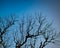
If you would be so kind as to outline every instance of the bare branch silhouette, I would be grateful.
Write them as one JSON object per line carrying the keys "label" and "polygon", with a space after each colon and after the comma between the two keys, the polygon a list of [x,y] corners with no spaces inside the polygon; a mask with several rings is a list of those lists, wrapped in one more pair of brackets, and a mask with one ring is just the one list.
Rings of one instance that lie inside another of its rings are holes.
{"label": "bare branch silhouette", "polygon": [[[20,23],[19,23],[19,29],[22,36],[21,36],[21,38],[18,39],[21,39],[19,41],[16,41],[15,43],[18,43],[16,44],[16,48],[20,48],[23,46],[27,43],[28,39],[37,38],[40,36],[40,37],[43,37],[43,39],[44,41],[41,41],[41,40],[39,42],[40,42],[40,45],[39,48],[44,48],[45,46],[48,45],[49,43],[53,43],[56,37],[57,34],[54,28],[52,27],[52,23],[49,23],[44,16],[42,16],[42,14],[38,14],[36,15],[36,18],[33,17],[32,19],[32,16],[29,17],[29,18],[25,20],[24,16],[23,19],[21,21],[19,19]],[[31,44],[31,42],[30,43],[31,48],[35,48],[36,43],[34,42],[34,46]],[[14,40],[16,40],[16,38]],[[37,40],[37,39],[34,39]],[[32,33],[32,34],[31,33]],[[17,37],[18,38],[18,37]],[[40,39],[40,38],[39,39]],[[26,46],[25,47],[26,47]]]}
{"label": "bare branch silhouette", "polygon": [[[3,35],[7,32],[8,28],[12,26],[12,24],[13,26],[16,20],[12,17],[14,16],[11,16],[11,18],[6,18],[3,20],[4,19],[0,20],[1,21],[0,24],[1,22],[0,33],[0,44],[3,45],[4,48],[5,48],[4,45],[5,43],[3,41]],[[7,24],[4,23],[5,21],[6,23]]]}

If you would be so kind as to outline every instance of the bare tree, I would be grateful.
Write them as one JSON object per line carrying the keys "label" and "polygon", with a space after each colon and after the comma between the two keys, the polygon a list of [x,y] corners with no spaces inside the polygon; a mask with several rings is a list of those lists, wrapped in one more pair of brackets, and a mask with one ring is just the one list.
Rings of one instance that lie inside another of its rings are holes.
{"label": "bare tree", "polygon": [[[32,38],[38,38],[38,36],[43,37],[43,40],[42,41],[41,40],[39,41],[40,42],[40,45],[39,48],[44,48],[48,43],[54,43],[53,40],[55,40],[56,37],[56,32],[55,31],[54,28],[52,28],[52,23],[47,22],[46,18],[40,14],[38,14],[36,15],[36,18],[33,17],[31,16],[28,19],[26,19],[23,17],[23,19],[20,21],[20,23],[19,23],[19,29],[22,36],[21,36],[21,39],[18,41],[15,42],[16,43],[16,48],[20,48],[25,45],[30,37],[31,40]],[[35,45],[36,43],[34,43],[34,46],[32,46],[32,44],[30,43],[31,48],[35,48]],[[16,40],[15,36],[14,36],[14,41]],[[39,38],[40,39],[40,38]],[[35,39],[36,40],[36,39]],[[44,41],[43,40],[44,40]]]}
{"label": "bare tree", "polygon": [[14,25],[15,21],[16,21],[14,17],[12,16],[10,16],[11,18],[8,17],[7,19],[7,17],[4,19],[1,18],[0,21],[0,45],[4,48],[6,48],[5,43],[3,40],[3,35],[5,35],[5,34],[9,28],[13,25]]}

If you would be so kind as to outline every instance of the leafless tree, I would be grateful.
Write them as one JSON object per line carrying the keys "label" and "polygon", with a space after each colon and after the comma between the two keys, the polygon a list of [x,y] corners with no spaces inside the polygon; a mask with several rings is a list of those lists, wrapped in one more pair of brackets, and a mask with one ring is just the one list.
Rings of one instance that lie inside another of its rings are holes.
{"label": "leafless tree", "polygon": [[9,28],[13,25],[14,25],[15,21],[16,21],[14,17],[12,16],[9,17],[11,18],[7,17],[3,19],[1,17],[0,22],[0,47],[3,46],[1,47],[6,48],[7,47],[4,41],[3,40],[3,35],[5,35],[5,34]]}
{"label": "leafless tree", "polygon": [[[48,43],[54,43],[54,41],[56,37],[56,35],[57,34],[53,27],[52,27],[52,23],[49,23],[44,16],[42,16],[42,14],[35,14],[36,16],[35,18],[31,16],[29,18],[26,19],[26,18],[23,17],[23,19],[20,21],[20,23],[19,23],[19,29],[21,34],[21,38],[19,38],[20,40],[16,40],[16,37],[14,36],[14,40],[16,44],[16,48],[20,48],[23,46],[27,43],[28,39],[37,38],[40,36],[40,37],[43,37],[43,40],[42,41],[40,40],[39,42],[40,42],[40,45],[39,48],[44,48]],[[34,45],[31,44],[31,42],[30,43],[31,48],[35,48],[35,45],[36,43],[34,43]],[[41,39],[41,38],[39,38],[39,39]],[[18,37],[17,37],[18,38]],[[36,39],[35,39],[36,40]],[[15,40],[16,40],[16,41]],[[26,48],[26,47],[25,48]]]}

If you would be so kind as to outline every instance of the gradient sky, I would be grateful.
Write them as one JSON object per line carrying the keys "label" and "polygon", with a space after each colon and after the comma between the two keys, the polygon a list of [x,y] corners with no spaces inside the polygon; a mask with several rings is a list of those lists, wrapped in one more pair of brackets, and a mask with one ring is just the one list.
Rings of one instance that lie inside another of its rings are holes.
{"label": "gradient sky", "polygon": [[[7,1],[0,0],[0,15],[1,17],[5,17],[11,15],[11,14],[15,14],[19,16],[21,17],[19,18],[23,17],[20,15],[24,14],[25,15],[30,14],[34,14],[36,12],[40,12],[45,16],[47,16],[48,20],[48,21],[52,21],[53,20],[54,21],[53,26],[57,29],[55,30],[60,31],[60,20],[59,22],[60,18],[60,1],[49,1],[45,0],[47,1],[42,0],[38,1],[20,1],[14,0],[16,1],[8,0],[10,1],[5,0]],[[55,48],[59,48],[59,46],[54,46],[56,47],[53,47],[53,48],[57,47]],[[52,48],[51,45],[50,48]],[[47,46],[47,48],[48,48],[48,47]]]}

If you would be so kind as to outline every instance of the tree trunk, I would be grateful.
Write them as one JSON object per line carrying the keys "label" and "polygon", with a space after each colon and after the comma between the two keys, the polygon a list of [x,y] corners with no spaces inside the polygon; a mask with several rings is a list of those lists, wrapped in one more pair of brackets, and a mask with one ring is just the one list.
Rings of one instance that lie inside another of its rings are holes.
{"label": "tree trunk", "polygon": [[42,46],[38,48],[44,48]]}
{"label": "tree trunk", "polygon": [[20,48],[20,45],[16,45],[16,48]]}
{"label": "tree trunk", "polygon": [[43,46],[40,47],[43,48]]}

